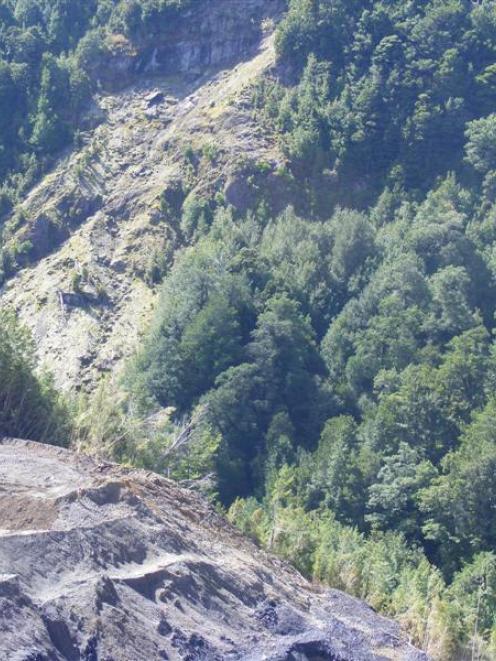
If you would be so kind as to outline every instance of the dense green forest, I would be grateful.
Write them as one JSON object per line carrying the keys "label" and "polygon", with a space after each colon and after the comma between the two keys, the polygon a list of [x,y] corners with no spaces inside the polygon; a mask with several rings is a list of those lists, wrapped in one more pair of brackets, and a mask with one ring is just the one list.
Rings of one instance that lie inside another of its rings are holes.
{"label": "dense green forest", "polygon": [[[82,445],[104,446],[114,458],[186,479],[209,477],[210,492],[240,528],[320,581],[349,591],[401,621],[415,642],[439,659],[492,658],[496,655],[496,348],[494,337],[496,302],[496,113],[496,2],[492,0],[290,0],[287,14],[276,29],[277,67],[251,90],[255,118],[276,136],[287,161],[282,174],[297,184],[305,201],[305,215],[290,208],[275,218],[259,198],[247,214],[237,214],[218,197],[184,204],[180,226],[184,246],[164,279],[155,316],[141,350],[130,363],[118,397],[103,385],[91,401],[78,402],[70,419],[71,433]],[[46,1],[1,2],[2,104],[15,103],[18,112],[4,115],[0,125],[1,167],[9,191],[14,177],[27,177],[69,141],[76,128],[79,105],[92,93],[92,79],[84,67],[86,50],[105,43],[103,29],[136,35],[176,2]],[[47,424],[65,417],[51,387],[32,377],[26,356],[6,344],[7,370],[19,360],[36,407],[42,406]],[[166,451],[179,438],[187,439],[177,454]],[[71,107],[56,100],[69,95]],[[11,395],[0,390],[0,405]]]}

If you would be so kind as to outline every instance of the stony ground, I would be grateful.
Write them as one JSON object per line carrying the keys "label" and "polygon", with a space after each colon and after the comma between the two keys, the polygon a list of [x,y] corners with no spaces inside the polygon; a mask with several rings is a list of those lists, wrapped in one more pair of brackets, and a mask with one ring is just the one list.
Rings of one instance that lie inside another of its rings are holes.
{"label": "stony ground", "polygon": [[5,661],[98,660],[115,661],[152,661],[156,659],[273,661],[397,659],[420,661],[427,658],[408,645],[395,625],[356,600],[337,591],[325,591],[309,584],[294,569],[262,552],[243,538],[198,496],[157,475],[100,463],[62,449],[5,438],[0,444],[0,660]]}

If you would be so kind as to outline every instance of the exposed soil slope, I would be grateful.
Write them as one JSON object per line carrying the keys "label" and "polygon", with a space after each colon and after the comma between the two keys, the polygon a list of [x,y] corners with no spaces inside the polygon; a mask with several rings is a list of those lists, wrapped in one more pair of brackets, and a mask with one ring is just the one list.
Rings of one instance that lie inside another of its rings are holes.
{"label": "exposed soil slope", "polygon": [[337,591],[321,590],[309,584],[294,570],[256,548],[211,509],[200,497],[157,475],[104,464],[59,448],[5,438],[0,444],[0,658],[4,661],[92,660],[147,661],[158,659],[218,660],[222,659],[271,660],[426,659],[403,639],[396,625],[376,614],[364,604]]}

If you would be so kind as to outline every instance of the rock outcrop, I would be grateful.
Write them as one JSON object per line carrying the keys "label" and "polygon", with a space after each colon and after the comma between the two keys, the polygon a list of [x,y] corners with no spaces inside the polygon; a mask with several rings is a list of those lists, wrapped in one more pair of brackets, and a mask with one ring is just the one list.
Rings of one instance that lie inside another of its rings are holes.
{"label": "rock outcrop", "polygon": [[262,21],[278,17],[286,7],[284,0],[203,0],[203,5],[199,5],[198,0],[191,0],[177,17],[175,10],[157,32],[145,32],[131,44],[119,34],[114,41],[113,56],[99,63],[99,71],[95,71],[103,86],[116,89],[130,83],[138,76],[149,73],[168,75],[200,75],[206,68],[225,66],[244,58],[259,40]]}
{"label": "rock outcrop", "polygon": [[100,463],[59,448],[5,438],[0,443],[0,660],[5,661],[152,661],[161,659],[198,660],[302,661],[396,659],[425,661],[426,657],[407,643],[397,625],[378,615],[361,602],[334,590],[325,590],[310,584],[288,565],[267,555],[241,536],[200,497],[155,474]]}

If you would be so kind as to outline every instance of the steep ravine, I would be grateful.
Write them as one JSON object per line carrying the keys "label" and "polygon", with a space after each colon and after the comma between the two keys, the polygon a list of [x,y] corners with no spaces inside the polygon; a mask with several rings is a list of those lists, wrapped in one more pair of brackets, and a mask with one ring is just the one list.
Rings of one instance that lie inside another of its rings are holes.
{"label": "steep ravine", "polygon": [[378,615],[362,603],[337,591],[311,585],[289,566],[263,552],[241,536],[200,497],[155,474],[128,470],[109,463],[99,463],[62,449],[5,438],[0,443],[0,660],[5,661],[151,661],[160,660],[217,661],[232,659],[279,661],[426,660],[426,656],[407,644],[397,625]]}
{"label": "steep ravine", "polygon": [[33,333],[40,359],[53,371],[58,386],[91,388],[102,372],[113,372],[133,348],[153,306],[155,291],[150,275],[156,258],[166,254],[169,260],[181,243],[178,227],[183,202],[188,195],[209,198],[217,194],[241,209],[251,194],[246,188],[247,173],[261,163],[270,165],[264,181],[269,190],[277,191],[276,207],[287,203],[289,194],[276,172],[281,157],[274,142],[253,119],[249,99],[251,84],[274,63],[273,35],[261,28],[262,18],[275,15],[282,5],[278,0],[255,0],[243,1],[210,0],[203,11],[195,12],[195,25],[178,30],[167,44],[175,53],[167,60],[163,46],[157,47],[156,61],[169,63],[151,72],[141,64],[153,44],[145,44],[132,61],[106,63],[105,75],[112,71],[116,82],[134,82],[118,93],[102,92],[87,119],[89,126],[99,124],[82,134],[82,147],[62,159],[15,210],[11,242],[31,246],[19,259],[21,271],[4,286],[1,301],[14,307]]}

